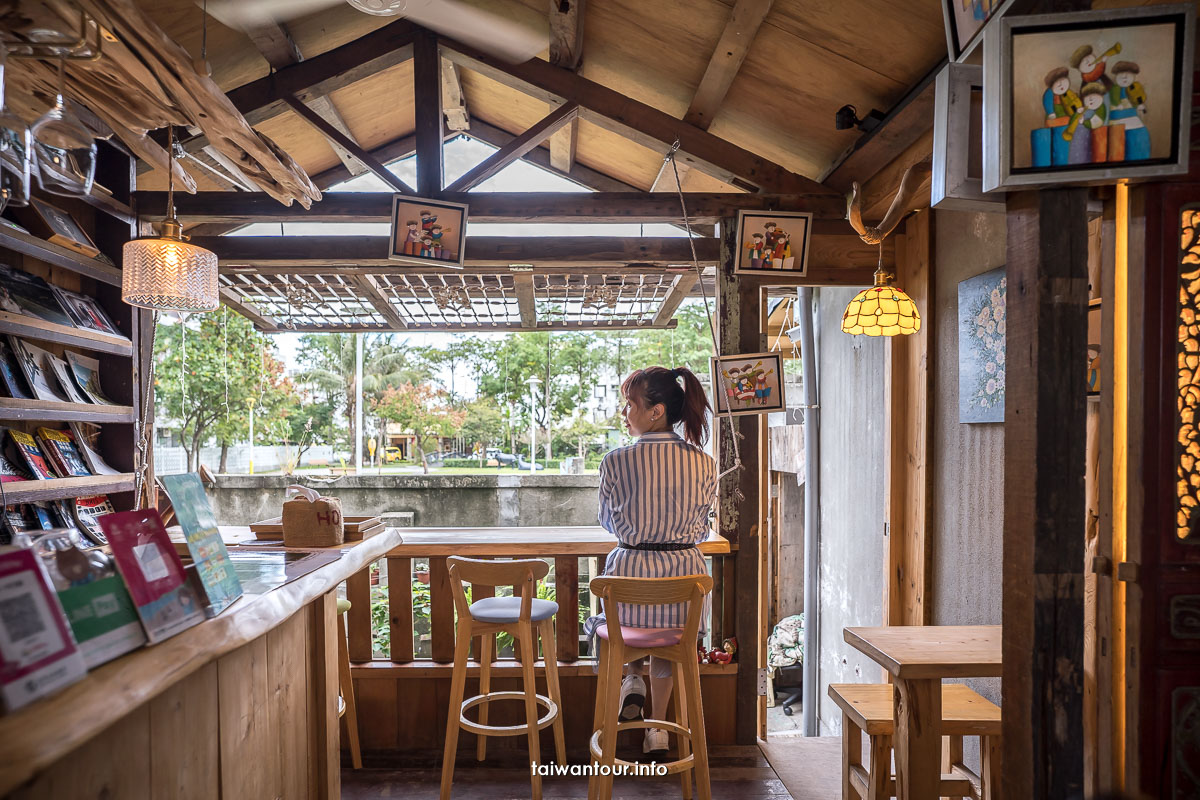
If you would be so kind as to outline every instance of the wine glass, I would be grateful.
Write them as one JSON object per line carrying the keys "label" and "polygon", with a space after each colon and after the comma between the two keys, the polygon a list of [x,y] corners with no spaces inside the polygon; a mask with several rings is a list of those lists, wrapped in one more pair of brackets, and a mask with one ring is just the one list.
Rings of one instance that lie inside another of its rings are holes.
{"label": "wine glass", "polygon": [[90,194],[94,178],[97,150],[92,133],[64,105],[64,59],[60,58],[58,66],[59,87],[55,106],[30,126],[38,165],[38,179],[40,187],[49,193],[72,196],[81,196]]}
{"label": "wine glass", "polygon": [[21,207],[29,204],[32,155],[30,130],[22,118],[7,110],[4,92],[7,49],[0,42],[0,213],[8,206]]}

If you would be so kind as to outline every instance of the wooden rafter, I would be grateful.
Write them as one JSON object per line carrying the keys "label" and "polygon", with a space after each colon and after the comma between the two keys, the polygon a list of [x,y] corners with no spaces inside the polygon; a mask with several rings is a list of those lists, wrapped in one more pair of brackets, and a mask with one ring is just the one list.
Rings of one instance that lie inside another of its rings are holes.
{"label": "wooden rafter", "polygon": [[435,197],[441,193],[444,185],[444,172],[441,58],[436,37],[427,32],[421,32],[414,41],[414,101],[417,111],[415,118],[417,193],[424,197]]}
{"label": "wooden rafter", "polygon": [[532,273],[515,273],[513,277],[522,324],[529,327],[535,327],[537,323],[535,296],[533,278]]}
{"label": "wooden rafter", "polygon": [[[536,147],[522,156],[523,160],[560,175],[596,192],[633,192],[640,191],[637,187],[577,162],[573,162],[568,170],[564,171],[554,164],[553,148],[555,139],[561,136],[579,120],[567,126],[551,137],[549,151],[544,147]],[[475,117],[472,121],[472,128],[467,135],[498,148],[505,146],[517,136]]]}
{"label": "wooden rafter", "polygon": [[751,191],[831,193],[826,187],[653,107],[636,101],[611,89],[539,59],[533,59],[521,64],[508,64],[461,44],[445,40],[442,52],[461,65],[546,102],[571,101],[579,104],[582,118],[654,150],[665,151],[676,139],[681,143],[680,160],[728,183]]}
{"label": "wooden rafter", "polygon": [[697,284],[699,279],[694,270],[690,270],[676,277],[654,320],[654,325],[660,325],[672,319],[682,301],[690,295]]}
{"label": "wooden rafter", "polygon": [[447,59],[441,58],[442,109],[445,117],[445,127],[452,131],[467,131],[470,127],[470,116],[467,109],[457,65]]}
{"label": "wooden rafter", "polygon": [[445,190],[449,192],[466,192],[494,175],[508,165],[539,145],[549,136],[577,117],[580,108],[575,103],[569,103],[559,107],[458,179]]}
{"label": "wooden rafter", "polygon": [[245,302],[239,294],[223,286],[220,290],[221,301],[255,324],[261,330],[271,331],[280,330],[279,324],[272,318],[259,312]]}
{"label": "wooden rafter", "polygon": [[397,191],[406,194],[415,194],[414,190],[377,160],[315,111],[295,97],[289,97],[284,100],[298,115],[315,128],[331,142],[336,144],[349,152],[358,160],[365,165],[378,177]]}
{"label": "wooden rafter", "polygon": [[402,320],[378,286],[373,276],[367,275],[355,275],[351,280],[361,289],[363,294],[376,310],[396,329],[407,329],[407,323]]}
{"label": "wooden rafter", "polygon": [[[586,0],[549,0],[550,44],[550,63],[575,72],[579,68],[583,55]],[[550,138],[550,162],[556,169],[569,173],[574,165],[578,134],[579,120],[575,118]]]}
{"label": "wooden rafter", "polygon": [[720,108],[754,40],[756,34],[772,5],[773,0],[737,0],[733,8],[690,105],[684,117],[684,121],[704,130],[708,129]]}

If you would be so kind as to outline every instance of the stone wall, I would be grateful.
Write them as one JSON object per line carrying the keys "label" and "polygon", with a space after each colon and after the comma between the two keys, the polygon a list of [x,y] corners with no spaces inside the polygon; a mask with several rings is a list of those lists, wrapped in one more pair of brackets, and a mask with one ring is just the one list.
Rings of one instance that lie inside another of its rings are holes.
{"label": "stone wall", "polygon": [[437,475],[377,475],[343,476],[330,483],[302,476],[262,475],[220,475],[211,495],[219,524],[243,525],[280,515],[286,486],[296,482],[328,495],[340,497],[345,515],[372,515],[390,512],[413,512],[412,524],[419,526],[481,527],[488,526],[597,525],[599,476]]}

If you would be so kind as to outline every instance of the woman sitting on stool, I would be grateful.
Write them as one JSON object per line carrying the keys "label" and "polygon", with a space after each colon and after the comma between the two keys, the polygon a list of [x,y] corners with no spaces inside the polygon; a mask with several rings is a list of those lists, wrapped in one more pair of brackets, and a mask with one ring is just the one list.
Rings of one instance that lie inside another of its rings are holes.
{"label": "woman sitting on stool", "polygon": [[[657,366],[635,371],[621,385],[626,402],[621,412],[630,434],[639,438],[632,444],[609,452],[600,466],[599,519],[602,526],[617,537],[619,544],[607,557],[603,575],[654,578],[707,574],[705,561],[697,546],[709,533],[708,515],[717,489],[714,460],[700,448],[708,436],[709,404],[699,379],[687,368],[668,369]],[[686,621],[687,603],[650,606],[620,604],[620,625],[631,627],[679,631]],[[621,692],[621,719],[631,720],[641,715],[646,689],[642,676],[643,668],[641,661],[627,666]],[[652,719],[664,720],[673,688],[672,663],[651,657]],[[648,755],[668,750],[667,731],[651,727],[646,732],[642,751]],[[676,426],[682,426],[683,437],[673,431]],[[706,631],[706,621],[701,622],[700,635]]]}

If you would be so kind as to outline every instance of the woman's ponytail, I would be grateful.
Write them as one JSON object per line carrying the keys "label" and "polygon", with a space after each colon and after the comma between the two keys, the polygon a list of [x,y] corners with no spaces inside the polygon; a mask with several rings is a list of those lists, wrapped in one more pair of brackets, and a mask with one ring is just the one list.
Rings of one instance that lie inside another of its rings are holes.
{"label": "woman's ponytail", "polygon": [[709,427],[708,417],[710,406],[702,385],[697,376],[687,367],[680,367],[673,370],[682,381],[683,387],[683,402],[679,421],[683,424],[685,440],[701,447],[708,439]]}
{"label": "woman's ponytail", "polygon": [[673,427],[682,423],[685,441],[702,447],[708,439],[710,405],[698,377],[687,367],[669,369],[659,366],[634,371],[623,383],[622,390],[627,397],[632,393],[637,393],[646,406],[662,404],[666,412],[668,422]]}

